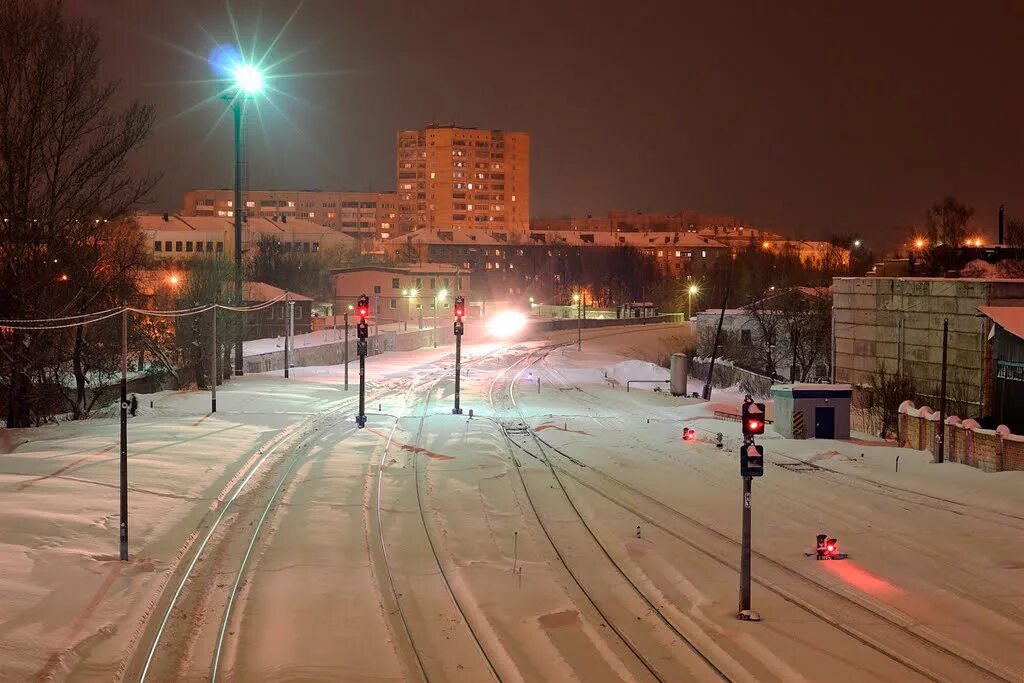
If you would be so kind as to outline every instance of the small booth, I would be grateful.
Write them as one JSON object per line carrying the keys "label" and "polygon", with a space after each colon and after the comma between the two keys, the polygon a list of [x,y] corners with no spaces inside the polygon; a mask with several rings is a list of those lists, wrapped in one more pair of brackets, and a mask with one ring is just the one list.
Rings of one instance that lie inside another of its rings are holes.
{"label": "small booth", "polygon": [[847,384],[793,384],[772,386],[771,391],[774,402],[774,428],[783,438],[802,439],[812,438],[825,439],[850,439],[850,415],[852,388]]}

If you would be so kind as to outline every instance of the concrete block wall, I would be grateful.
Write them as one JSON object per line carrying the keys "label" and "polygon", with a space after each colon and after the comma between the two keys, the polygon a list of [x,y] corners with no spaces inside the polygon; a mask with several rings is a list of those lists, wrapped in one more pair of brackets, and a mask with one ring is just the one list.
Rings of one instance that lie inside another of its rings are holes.
{"label": "concrete block wall", "polygon": [[[919,393],[918,400],[932,402],[941,378],[941,349],[943,320],[948,318],[950,331],[947,359],[947,393],[970,404],[976,417],[987,413],[985,379],[990,350],[986,342],[987,329],[976,308],[983,305],[1024,305],[1024,281],[927,278],[837,278],[833,281],[835,381],[868,386],[880,367],[891,373],[901,367],[915,380]],[[901,322],[903,327],[902,344],[899,331]]]}
{"label": "concrete block wall", "polygon": [[[960,463],[989,472],[1024,470],[1024,436],[1012,434],[1004,425],[994,430],[981,429],[975,421],[970,419],[961,422],[957,416],[951,416],[944,421],[944,456],[947,461]],[[928,451],[934,455],[938,452],[935,437],[938,426],[937,415],[926,406],[915,408],[912,402],[907,401],[900,407],[899,426],[899,442],[901,446]]]}

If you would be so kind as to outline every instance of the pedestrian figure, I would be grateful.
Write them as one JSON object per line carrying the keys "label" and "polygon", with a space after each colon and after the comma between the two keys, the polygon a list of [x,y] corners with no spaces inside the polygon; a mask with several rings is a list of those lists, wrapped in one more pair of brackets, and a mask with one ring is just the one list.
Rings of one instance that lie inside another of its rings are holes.
{"label": "pedestrian figure", "polygon": [[636,538],[639,539],[641,538],[641,527],[638,525],[636,528]]}
{"label": "pedestrian figure", "polygon": [[138,401],[136,395],[132,394],[129,405],[129,411],[131,416],[135,417],[137,412],[138,406]]}

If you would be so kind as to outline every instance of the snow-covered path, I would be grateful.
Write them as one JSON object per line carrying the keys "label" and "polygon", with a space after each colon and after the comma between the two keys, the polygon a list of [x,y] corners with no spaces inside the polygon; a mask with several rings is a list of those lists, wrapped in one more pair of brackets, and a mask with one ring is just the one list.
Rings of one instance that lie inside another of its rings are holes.
{"label": "snow-covered path", "polygon": [[[679,329],[589,330],[578,353],[573,331],[531,344],[466,346],[462,387],[463,416],[452,415],[451,348],[370,358],[367,430],[353,429],[354,393],[340,390],[340,368],[298,368],[290,381],[270,375],[247,377],[219,391],[220,414],[203,417],[204,394],[160,395],[132,426],[133,562],[123,566],[98,550],[116,545],[116,422],[102,420],[35,431],[0,460],[3,560],[0,680],[145,680],[302,681],[609,681],[1024,680],[1024,508],[1021,473],[985,474],[957,464],[931,465],[926,454],[875,443],[763,439],[771,467],[754,485],[754,606],[765,619],[755,624],[735,620],[741,483],[734,451],[739,424],[717,420],[706,402],[622,387],[625,379],[664,379],[668,372],[629,358]],[[819,531],[836,535],[850,559],[824,563],[805,557]],[[701,441],[681,442],[683,425],[699,428]],[[716,392],[715,403],[736,404],[740,396]],[[716,449],[711,436],[721,430],[728,447]]]}

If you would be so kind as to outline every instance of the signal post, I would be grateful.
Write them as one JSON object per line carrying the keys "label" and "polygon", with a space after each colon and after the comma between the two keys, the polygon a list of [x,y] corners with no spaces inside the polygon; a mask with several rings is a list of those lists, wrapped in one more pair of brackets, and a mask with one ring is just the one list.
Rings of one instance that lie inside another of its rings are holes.
{"label": "signal post", "polygon": [[359,411],[355,422],[360,429],[366,426],[365,404],[365,360],[367,353],[368,325],[366,320],[369,312],[369,300],[366,294],[359,296],[356,310],[359,321],[357,325],[357,353],[359,357]]}
{"label": "signal post", "polygon": [[454,300],[454,313],[455,317],[454,328],[456,354],[455,369],[455,383],[454,406],[451,414],[461,415],[463,412],[460,406],[460,387],[461,365],[461,340],[464,330],[465,301],[463,296],[456,296]]}
{"label": "signal post", "polygon": [[760,621],[760,615],[751,609],[751,516],[752,478],[762,476],[764,469],[764,447],[754,444],[754,436],[764,433],[765,403],[756,403],[747,395],[742,406],[742,431],[744,438],[740,454],[740,471],[743,481],[742,538],[738,618],[747,621]]}

